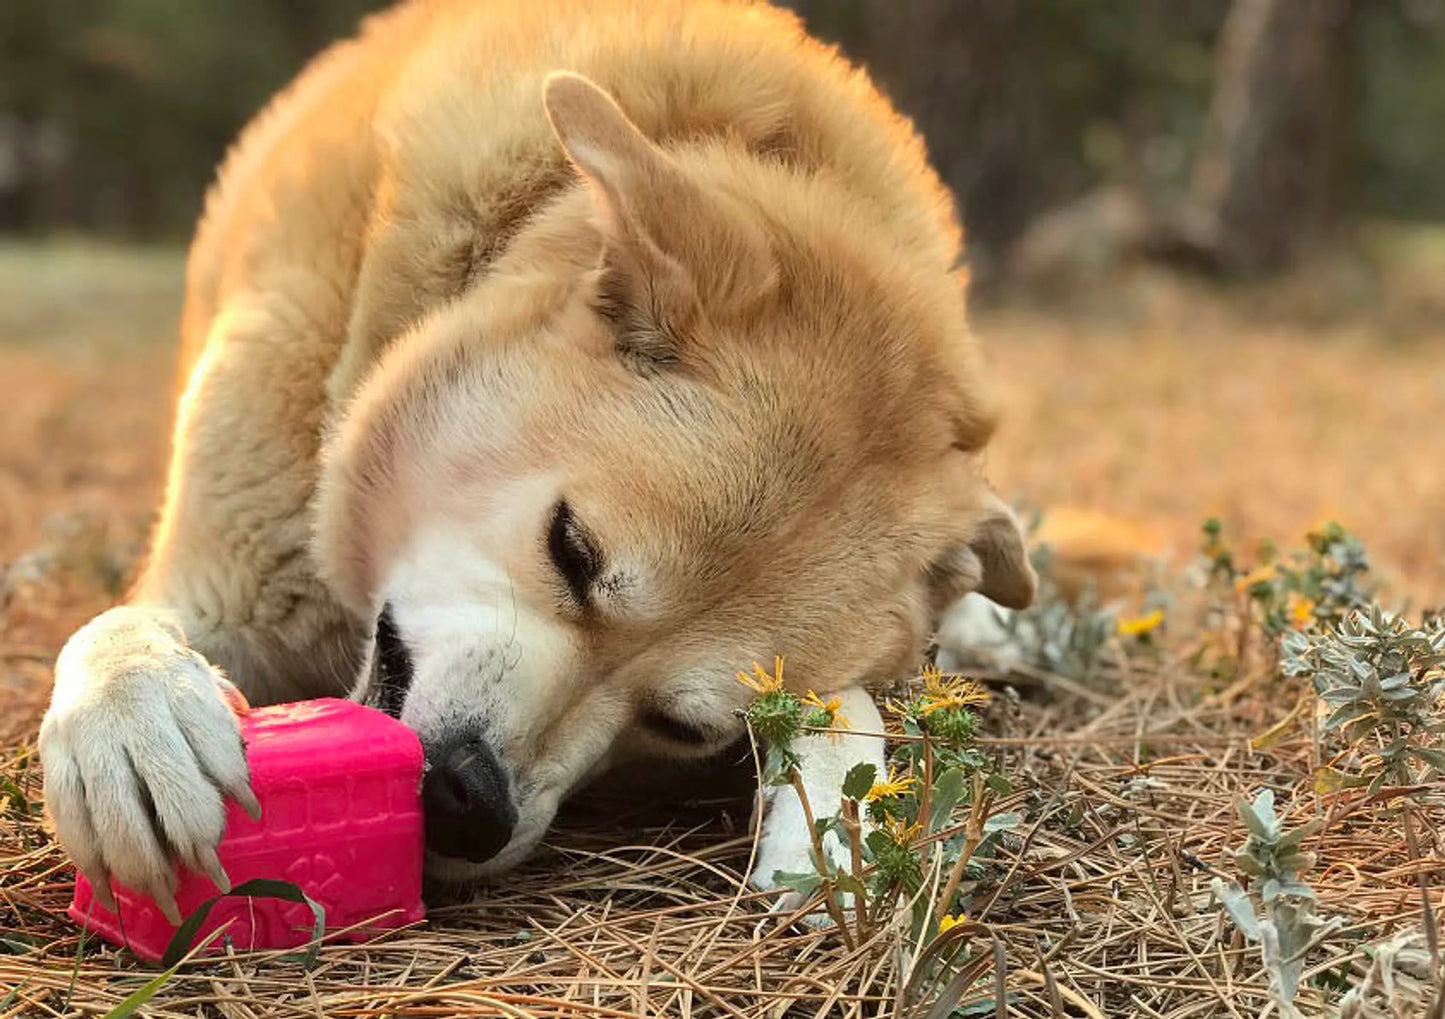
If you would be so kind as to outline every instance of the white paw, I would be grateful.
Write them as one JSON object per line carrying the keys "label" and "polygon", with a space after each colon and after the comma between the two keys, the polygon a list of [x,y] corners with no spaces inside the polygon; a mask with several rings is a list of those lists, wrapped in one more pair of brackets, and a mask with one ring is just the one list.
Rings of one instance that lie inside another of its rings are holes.
{"label": "white paw", "polygon": [[[778,873],[817,875],[814,846],[795,793],[789,788],[778,789],[766,814],[751,880],[755,887],[764,891],[780,891],[772,906],[772,912],[784,915],[796,912],[815,896],[786,887],[775,878]],[[852,870],[852,850],[830,829],[821,840],[824,851],[833,870],[850,874]],[[809,926],[825,926],[834,922],[825,905],[821,905],[800,919]],[[841,898],[842,909],[851,915],[854,905],[854,894],[845,891]]]}
{"label": "white paw", "polygon": [[969,593],[945,611],[939,621],[936,637],[938,645],[938,666],[950,671],[970,666],[984,666],[1000,672],[1007,672],[1023,662],[1023,649],[1009,631],[1007,623],[1013,611],[998,606],[977,593]]}
{"label": "white paw", "polygon": [[108,878],[151,896],[174,923],[179,920],[174,898],[177,861],[209,876],[223,889],[230,887],[215,851],[224,830],[224,796],[234,797],[253,817],[259,814],[232,705],[241,700],[238,692],[211,664],[187,646],[181,628],[171,616],[157,610],[123,607],[103,613],[76,633],[57,658],[55,690],[40,731],[46,802],[60,842],[90,880],[103,905],[115,909]]}
{"label": "white paw", "polygon": [[[872,697],[864,690],[853,686],[838,692],[842,712],[857,732],[842,731],[834,735],[816,734],[798,738],[793,745],[813,818],[831,818],[839,813],[842,800],[842,787],[849,770],[861,763],[872,764],[878,777],[886,773],[883,740],[858,733],[882,733],[884,726]],[[768,787],[759,846],[750,880],[759,890],[772,891],[781,888],[775,874],[816,874],[815,851],[805,810],[793,785]],[[830,827],[821,840],[823,851],[835,871],[853,873],[852,848]],[[793,913],[813,897],[790,890],[783,892],[774,903],[774,912]],[[833,920],[822,905],[803,920],[814,927],[830,924]],[[852,914],[854,895],[844,892],[840,904],[845,914]],[[870,825],[864,817],[859,838],[865,838]]]}

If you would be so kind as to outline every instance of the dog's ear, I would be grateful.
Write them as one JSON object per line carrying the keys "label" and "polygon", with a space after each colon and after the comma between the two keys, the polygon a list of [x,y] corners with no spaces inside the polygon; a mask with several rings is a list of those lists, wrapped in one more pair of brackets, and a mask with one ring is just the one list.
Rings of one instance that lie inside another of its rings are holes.
{"label": "dog's ear", "polygon": [[551,125],[564,150],[595,192],[598,223],[606,243],[597,291],[599,311],[615,325],[620,350],[647,360],[669,363],[679,360],[679,343],[706,308],[755,297],[772,279],[771,259],[760,230],[725,207],[726,197],[708,193],[638,129],[611,97],[590,80],[572,73],[554,72],[545,80],[544,103]]}
{"label": "dog's ear", "polygon": [[992,492],[987,490],[982,514],[974,526],[968,542],[951,550],[929,567],[927,572],[930,606],[936,615],[970,592],[976,592],[1007,608],[1020,609],[1028,607],[1033,601],[1037,586],[1037,576],[1028,558],[1022,530],[1016,517],[1009,507]]}

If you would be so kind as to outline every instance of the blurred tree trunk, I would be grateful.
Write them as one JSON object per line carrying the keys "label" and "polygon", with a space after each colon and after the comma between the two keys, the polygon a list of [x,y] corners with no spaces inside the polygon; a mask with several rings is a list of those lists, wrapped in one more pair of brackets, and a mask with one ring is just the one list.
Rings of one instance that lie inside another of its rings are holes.
{"label": "blurred tree trunk", "polygon": [[1333,234],[1350,202],[1357,133],[1355,120],[1357,0],[1234,0],[1221,33],[1209,119],[1181,229],[1182,241],[1222,272],[1246,274],[1279,270]]}
{"label": "blurred tree trunk", "polygon": [[976,284],[988,288],[1001,268],[1003,255],[1052,194],[1040,151],[1046,131],[1042,99],[1020,42],[1019,7],[1008,0],[865,0],[862,11],[869,31],[869,65],[926,136],[933,164],[958,197],[966,226],[970,267]]}
{"label": "blurred tree trunk", "polygon": [[781,0],[806,18],[810,30],[840,43],[849,56],[864,62],[880,85],[926,137],[932,163],[957,196],[967,230],[968,261],[974,286],[988,288],[1003,267],[1003,256],[1037,212],[1056,196],[1058,181],[1042,151],[1048,143],[1047,106],[1030,50],[1020,44],[1029,32],[1019,3],[1009,0]]}

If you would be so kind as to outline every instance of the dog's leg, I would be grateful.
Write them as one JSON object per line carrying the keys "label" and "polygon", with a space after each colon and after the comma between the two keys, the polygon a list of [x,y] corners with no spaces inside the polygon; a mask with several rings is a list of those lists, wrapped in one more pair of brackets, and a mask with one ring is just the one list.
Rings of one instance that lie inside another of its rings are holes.
{"label": "dog's leg", "polygon": [[[860,763],[874,763],[880,778],[886,773],[885,747],[882,737],[854,734],[842,729],[836,734],[814,734],[795,739],[793,748],[800,760],[799,769],[813,819],[833,817],[841,809],[843,780],[851,768]],[[791,785],[768,787],[761,838],[750,881],[763,891],[778,888],[775,873],[816,873],[813,842],[802,802]],[[842,700],[841,712],[859,732],[883,733],[883,721],[870,693],[854,686],[836,695]],[[823,848],[833,864],[845,871],[851,870],[851,849],[830,830],[822,839]],[[790,890],[779,899],[779,909],[792,910],[803,904],[803,897]],[[851,896],[845,896],[845,906],[851,907]]]}
{"label": "dog's leg", "polygon": [[314,483],[325,366],[316,352],[316,342],[264,307],[232,305],[218,319],[181,402],[165,507],[147,568],[128,605],[105,612],[76,633],[57,657],[55,690],[39,736],[48,806],[59,839],[93,883],[102,902],[110,903],[109,877],[152,895],[174,921],[174,864],[179,860],[226,884],[214,850],[222,835],[227,795],[256,811],[233,707],[239,691],[261,702],[345,689],[353,676],[348,661],[357,653],[355,628],[329,599],[309,564],[307,508]]}

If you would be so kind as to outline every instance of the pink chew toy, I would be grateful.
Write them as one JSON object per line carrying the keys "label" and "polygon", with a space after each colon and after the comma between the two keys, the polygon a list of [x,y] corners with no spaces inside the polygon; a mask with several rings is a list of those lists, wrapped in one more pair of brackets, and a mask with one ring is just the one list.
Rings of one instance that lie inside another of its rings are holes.
{"label": "pink chew toy", "polygon": [[[323,699],[256,709],[241,720],[252,784],[263,813],[256,823],[234,802],[228,804],[226,829],[217,853],[234,887],[258,877],[291,881],[324,908],[327,931],[356,928],[345,936],[353,940],[416,921],[425,916],[420,891],[425,831],[419,793],[423,766],[423,749],[412,730],[378,710],[342,699]],[[199,928],[197,941],[224,924],[225,932],[208,947],[214,952],[226,938],[239,950],[297,947],[311,939],[315,917],[306,904],[269,898],[231,896],[217,902]],[[113,883],[119,917],[102,907],[85,877],[78,874],[69,916],[106,939],[151,960],[161,959],[176,930],[150,898]],[[220,891],[209,879],[182,868],[175,899],[183,918]]]}

